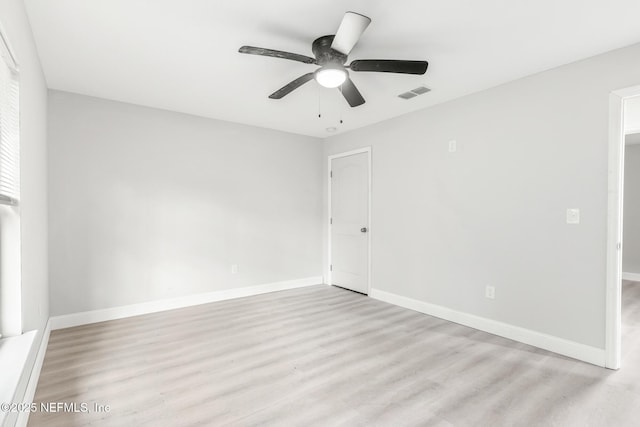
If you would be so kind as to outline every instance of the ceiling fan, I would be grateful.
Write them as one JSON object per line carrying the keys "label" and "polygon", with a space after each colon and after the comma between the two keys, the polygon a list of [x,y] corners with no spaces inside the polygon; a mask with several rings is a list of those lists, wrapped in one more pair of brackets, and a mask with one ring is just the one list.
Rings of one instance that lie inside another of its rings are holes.
{"label": "ceiling fan", "polygon": [[280,99],[314,78],[321,85],[328,88],[341,87],[342,94],[352,108],[364,104],[365,100],[350,78],[347,69],[356,72],[380,72],[421,75],[427,71],[428,61],[392,60],[354,60],[349,65],[345,65],[349,54],[371,21],[369,17],[353,12],[346,12],[336,34],[319,37],[312,43],[312,51],[315,58],[303,55],[287,52],[250,46],[243,46],[239,49],[240,53],[274,57],[321,66],[316,71],[305,74],[272,93],[268,98],[275,99]]}

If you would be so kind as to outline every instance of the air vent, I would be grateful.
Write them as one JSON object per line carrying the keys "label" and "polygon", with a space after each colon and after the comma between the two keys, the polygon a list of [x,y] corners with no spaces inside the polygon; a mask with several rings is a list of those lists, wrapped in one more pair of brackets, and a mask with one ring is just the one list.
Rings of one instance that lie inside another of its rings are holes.
{"label": "air vent", "polygon": [[415,93],[409,92],[408,92],[398,95],[400,98],[406,99],[410,99],[417,96]]}
{"label": "air vent", "polygon": [[399,97],[407,100],[426,93],[430,92],[431,89],[428,88],[424,86],[421,86],[399,95],[398,94]]}
{"label": "air vent", "polygon": [[432,89],[426,88],[428,87],[421,86],[410,91],[418,95],[421,95],[426,93],[430,91]]}

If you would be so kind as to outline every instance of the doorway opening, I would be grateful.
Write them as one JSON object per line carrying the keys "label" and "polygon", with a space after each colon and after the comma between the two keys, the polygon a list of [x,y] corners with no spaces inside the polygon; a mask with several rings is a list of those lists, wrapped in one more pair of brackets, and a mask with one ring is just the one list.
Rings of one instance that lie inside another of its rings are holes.
{"label": "doorway opening", "polygon": [[622,350],[623,339],[640,327],[640,86],[613,92],[610,96],[608,207],[607,268],[605,366],[611,369],[619,369],[628,357],[633,357]]}
{"label": "doorway opening", "polygon": [[640,328],[640,96],[624,99],[624,138],[623,169],[623,208],[622,267],[621,312],[622,335],[621,364],[630,364],[637,365],[640,359],[637,349],[634,350],[632,343],[636,342]]}

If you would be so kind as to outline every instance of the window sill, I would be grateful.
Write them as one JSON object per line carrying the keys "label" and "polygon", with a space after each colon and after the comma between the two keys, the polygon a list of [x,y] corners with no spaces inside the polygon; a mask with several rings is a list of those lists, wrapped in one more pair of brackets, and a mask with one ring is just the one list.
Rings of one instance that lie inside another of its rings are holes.
{"label": "window sill", "polygon": [[[2,372],[2,381],[0,381],[0,403],[11,403],[13,400],[37,334],[37,331],[30,331],[19,336],[0,339],[0,372]],[[0,425],[2,425],[8,413],[0,411]]]}

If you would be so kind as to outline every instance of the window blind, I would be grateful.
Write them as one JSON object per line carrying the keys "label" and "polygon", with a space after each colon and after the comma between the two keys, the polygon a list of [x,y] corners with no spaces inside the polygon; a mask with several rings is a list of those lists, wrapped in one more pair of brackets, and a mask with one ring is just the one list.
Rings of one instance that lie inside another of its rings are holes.
{"label": "window blind", "polygon": [[20,198],[20,166],[19,131],[19,90],[17,66],[4,40],[0,38],[0,55],[2,59],[0,63],[0,203],[9,204],[17,204]]}

